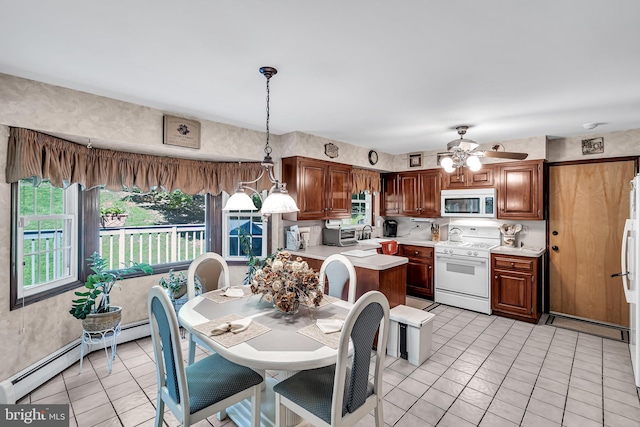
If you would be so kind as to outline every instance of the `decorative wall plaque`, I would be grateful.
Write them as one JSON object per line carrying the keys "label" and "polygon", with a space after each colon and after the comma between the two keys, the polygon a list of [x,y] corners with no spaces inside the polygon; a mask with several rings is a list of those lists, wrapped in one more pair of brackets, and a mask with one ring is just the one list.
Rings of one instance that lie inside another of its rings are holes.
{"label": "decorative wall plaque", "polygon": [[411,168],[422,167],[422,153],[413,153],[408,155],[408,166]]}
{"label": "decorative wall plaque", "polygon": [[604,153],[604,144],[603,137],[599,137],[595,138],[582,140],[582,154],[584,155],[600,153]]}
{"label": "decorative wall plaque", "polygon": [[332,143],[328,143],[324,145],[325,147],[325,154],[330,158],[334,158],[338,157],[338,153],[339,147]]}
{"label": "decorative wall plaque", "polygon": [[163,143],[169,145],[174,145],[184,147],[199,149],[200,147],[200,123],[194,120],[191,120],[174,116],[164,115],[164,136]]}

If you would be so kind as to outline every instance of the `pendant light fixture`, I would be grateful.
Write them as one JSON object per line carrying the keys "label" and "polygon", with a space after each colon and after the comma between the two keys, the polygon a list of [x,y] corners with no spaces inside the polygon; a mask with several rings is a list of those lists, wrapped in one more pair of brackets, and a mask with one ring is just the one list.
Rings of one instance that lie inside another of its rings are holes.
{"label": "pendant light fixture", "polygon": [[267,78],[266,87],[267,96],[266,99],[266,142],[264,150],[265,156],[261,164],[263,169],[257,178],[251,181],[239,181],[236,192],[229,198],[223,210],[227,211],[258,210],[250,196],[245,191],[245,189],[260,195],[260,193],[249,185],[258,182],[267,172],[270,182],[274,184],[262,204],[261,211],[263,215],[297,212],[299,211],[295,201],[288,193],[286,189],[286,183],[282,183],[275,178],[273,170],[274,166],[273,160],[271,156],[272,149],[269,143],[270,134],[269,129],[269,121],[270,117],[269,102],[270,88],[269,84],[271,77],[277,73],[276,68],[265,66],[258,70]]}

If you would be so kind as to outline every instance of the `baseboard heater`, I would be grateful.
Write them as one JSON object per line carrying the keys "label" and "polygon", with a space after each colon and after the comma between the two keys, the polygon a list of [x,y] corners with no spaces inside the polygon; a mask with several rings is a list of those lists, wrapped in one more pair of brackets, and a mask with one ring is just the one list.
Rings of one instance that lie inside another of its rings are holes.
{"label": "baseboard heater", "polygon": [[[11,404],[21,399],[46,382],[79,361],[80,353],[81,337],[30,366],[4,381],[0,382],[0,404]],[[148,320],[127,324],[122,327],[121,332],[118,338],[118,345],[127,342],[150,336],[150,329]],[[104,351],[103,347],[94,344],[91,348],[91,352],[98,351]]]}

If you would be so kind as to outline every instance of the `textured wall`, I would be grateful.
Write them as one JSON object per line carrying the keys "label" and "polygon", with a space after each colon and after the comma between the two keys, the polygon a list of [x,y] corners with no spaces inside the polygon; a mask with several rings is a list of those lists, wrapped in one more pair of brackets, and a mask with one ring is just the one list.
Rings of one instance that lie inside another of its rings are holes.
{"label": "textured wall", "polygon": [[[601,158],[632,156],[636,156],[640,155],[640,128],[631,130],[607,133],[599,133],[566,138],[560,138],[550,139],[548,143],[548,159],[553,162],[577,160],[587,160]],[[582,140],[595,138],[597,137],[603,137],[604,143],[604,153],[582,155]]]}

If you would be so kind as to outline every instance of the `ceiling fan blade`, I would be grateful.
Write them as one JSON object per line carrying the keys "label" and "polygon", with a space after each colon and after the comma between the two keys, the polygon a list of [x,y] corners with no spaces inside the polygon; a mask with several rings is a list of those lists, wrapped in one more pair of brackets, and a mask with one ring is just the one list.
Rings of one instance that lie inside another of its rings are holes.
{"label": "ceiling fan blade", "polygon": [[495,158],[499,158],[519,160],[523,160],[528,157],[528,153],[507,152],[501,151],[485,151],[481,153],[482,157]]}

